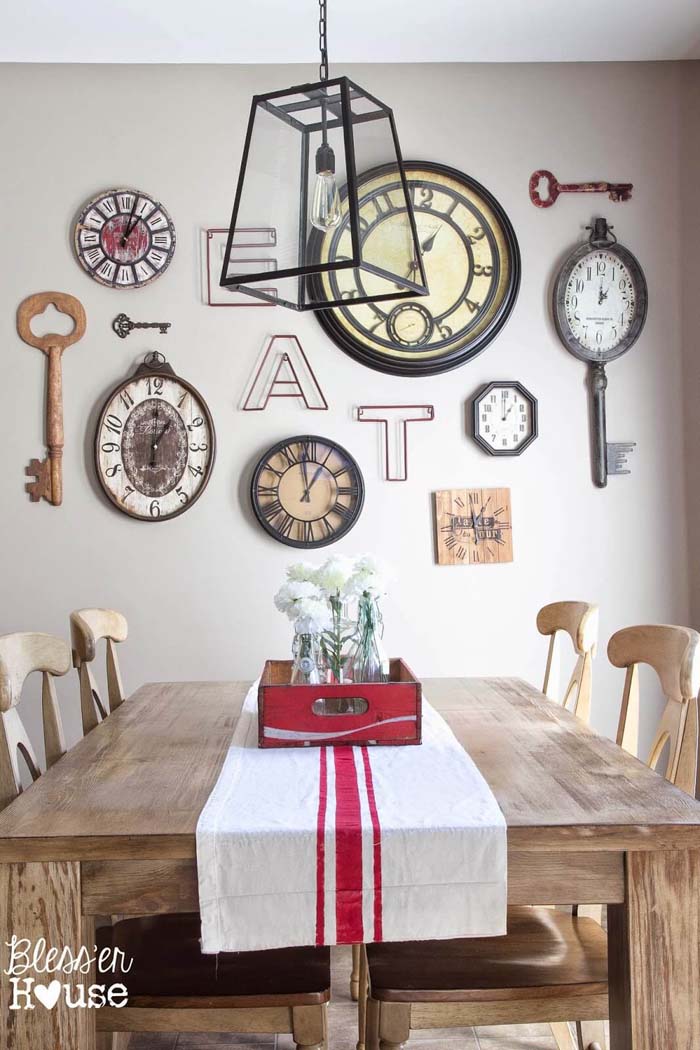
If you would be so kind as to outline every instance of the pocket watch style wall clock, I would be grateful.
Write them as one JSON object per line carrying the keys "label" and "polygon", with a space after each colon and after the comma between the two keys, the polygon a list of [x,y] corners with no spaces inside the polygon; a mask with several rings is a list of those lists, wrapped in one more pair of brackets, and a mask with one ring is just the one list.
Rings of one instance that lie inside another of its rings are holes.
{"label": "pocket watch style wall clock", "polygon": [[537,399],[517,381],[490,382],[475,395],[472,405],[473,438],[485,451],[492,455],[509,456],[519,455],[534,441],[538,433],[538,410]]}
{"label": "pocket watch style wall clock", "polygon": [[112,391],[102,409],[95,436],[95,458],[97,475],[107,496],[119,510],[142,521],[160,521],[175,517],[191,507],[206,488],[213,467],[215,454],[215,433],[211,414],[204,400],[191,384],[179,377],[161,354],[152,352],[135,372]]}
{"label": "pocket watch style wall clock", "polygon": [[84,206],[75,224],[74,245],[78,260],[89,275],[105,286],[115,288],[139,288],[153,281],[167,269],[173,257],[176,241],[174,225],[166,209],[146,193],[130,189],[116,189],[102,192]]}
{"label": "pocket watch style wall clock", "polygon": [[563,265],[555,284],[553,310],[556,329],[567,350],[589,365],[592,408],[592,449],[594,482],[599,487],[605,487],[608,475],[628,473],[625,459],[635,446],[630,442],[608,443],[606,432],[605,392],[607,385],[605,366],[628,351],[641,334],[647,315],[647,284],[639,263],[629,250],[620,245],[604,218],[597,218],[592,226],[588,243],[575,249]]}
{"label": "pocket watch style wall clock", "polygon": [[490,489],[444,490],[435,493],[435,513],[437,560],[440,565],[493,564],[513,562],[512,527],[510,489]]}
{"label": "pocket watch style wall clock", "polygon": [[251,483],[251,499],[254,512],[260,524],[273,538],[292,547],[312,549],[330,544],[345,536],[358,520],[364,501],[364,481],[358,464],[344,448],[329,439],[316,436],[298,436],[280,442],[268,450],[256,464]]}
{"label": "pocket watch style wall clock", "polygon": [[[520,259],[516,237],[507,215],[492,195],[475,180],[449,167],[425,162],[405,162],[406,172],[430,294],[419,298],[353,305],[354,298],[372,293],[372,275],[351,268],[317,276],[315,290],[322,299],[344,298],[348,305],[317,311],[318,320],[334,341],[353,358],[377,370],[398,375],[429,375],[452,369],[475,357],[498,334],[512,311],[519,289]],[[360,178],[359,211],[364,246],[362,256],[371,260],[372,244],[384,252],[395,231],[404,230],[402,198],[395,171],[377,167]],[[311,249],[325,262],[351,255],[347,200],[344,201],[342,221],[334,231],[312,235]]]}

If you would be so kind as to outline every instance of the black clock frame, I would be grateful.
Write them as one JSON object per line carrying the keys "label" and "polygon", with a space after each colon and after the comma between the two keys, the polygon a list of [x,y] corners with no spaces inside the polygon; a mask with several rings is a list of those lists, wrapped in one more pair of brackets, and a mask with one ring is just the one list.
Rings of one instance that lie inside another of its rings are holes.
{"label": "black clock frame", "polygon": [[[501,204],[485,187],[472,177],[452,167],[438,163],[410,160],[403,163],[409,187],[412,180],[411,172],[422,171],[444,175],[465,184],[483,199],[493,211],[501,227],[510,257],[511,266],[509,283],[501,306],[488,327],[468,344],[437,358],[427,360],[393,359],[360,343],[338,322],[336,314],[343,307],[329,307],[316,310],[315,315],[326,333],[349,356],[365,366],[384,373],[403,376],[426,376],[439,374],[457,368],[473,359],[485,349],[499,333],[509,318],[515,305],[520,287],[521,271],[521,260],[518,242],[512,223]],[[386,165],[364,172],[358,180],[358,187],[381,174]],[[314,231],[310,240],[310,250],[317,251],[321,238],[328,235]],[[321,279],[317,276],[312,279],[314,283],[314,295],[319,299],[322,294]]]}
{"label": "black clock frame", "polygon": [[[475,442],[487,453],[494,456],[519,456],[531,445],[538,436],[538,399],[518,381],[492,381],[481,388],[474,395],[472,401],[472,436]],[[517,390],[531,404],[532,412],[532,431],[528,438],[516,449],[497,449],[488,443],[479,433],[479,403],[485,395],[495,388],[505,388]]]}
{"label": "black clock frame", "polygon": [[[359,464],[347,450],[336,441],[319,435],[307,435],[294,436],[281,440],[266,450],[257,462],[251,478],[250,489],[251,506],[258,522],[271,537],[281,543],[294,548],[312,550],[331,545],[341,539],[353,528],[360,516],[364,506],[365,496],[365,483]],[[260,507],[257,496],[257,491],[259,479],[269,460],[277,453],[291,444],[308,441],[316,441],[334,449],[351,464],[356,474],[358,487],[358,495],[352,518],[343,526],[329,537],[311,542],[293,539],[284,536],[274,529]]]}
{"label": "black clock frame", "polygon": [[[96,475],[102,491],[112,505],[124,514],[139,522],[148,523],[156,523],[170,521],[187,511],[197,502],[209,484],[215,463],[216,455],[216,434],[212,415],[206,401],[195,387],[176,373],[172,367],[165,359],[161,362],[153,355],[149,355],[146,361],[137,367],[131,375],[112,389],[105,400],[97,422],[93,447],[93,461]],[[162,377],[174,380],[187,389],[198,402],[206,419],[211,438],[211,453],[206,476],[196,494],[178,509],[169,514],[147,518],[135,513],[118,501],[105,484],[100,468],[100,445],[103,439],[101,435],[102,426],[110,403],[120,392],[130,386],[136,379]]]}

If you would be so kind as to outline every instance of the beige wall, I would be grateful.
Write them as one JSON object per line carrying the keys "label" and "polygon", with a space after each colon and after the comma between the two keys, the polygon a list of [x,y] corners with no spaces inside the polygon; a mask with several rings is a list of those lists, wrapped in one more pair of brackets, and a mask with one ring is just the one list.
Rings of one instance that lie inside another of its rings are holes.
{"label": "beige wall", "polygon": [[[689,144],[680,133],[681,101],[691,71],[672,64],[352,67],[351,75],[394,106],[405,157],[441,161],[471,173],[497,194],[515,224],[524,262],[520,298],[508,327],[481,357],[453,373],[423,380],[395,379],[361,368],[328,342],[314,318],[273,310],[211,310],[200,305],[198,289],[199,228],[227,223],[251,93],[312,78],[312,67],[5,67],[0,69],[3,208],[0,414],[0,631],[35,629],[66,634],[69,609],[92,603],[122,609],[132,631],[123,655],[124,680],[131,690],[145,680],[253,677],[267,655],[286,655],[290,630],[270,602],[293,552],[267,538],[251,519],[246,492],[250,467],[267,444],[307,428],[335,438],[356,453],[369,490],[364,515],[339,552],[371,550],[392,561],[398,578],[385,612],[389,649],[408,658],[418,674],[518,674],[539,682],[545,648],[533,625],[538,606],[561,597],[599,601],[603,642],[596,667],[595,724],[609,733],[615,728],[622,675],[606,666],[605,641],[618,626],[638,621],[688,621],[681,353],[697,325],[697,282],[684,286],[691,303],[682,324],[680,231],[697,196],[697,178],[680,179]],[[92,473],[91,450],[97,407],[147,348],[157,346],[208,399],[217,425],[220,452],[209,490],[192,511],[167,524],[152,526],[124,518],[103,500]],[[590,482],[585,371],[559,344],[549,318],[548,302],[555,269],[595,214],[604,214],[644,266],[650,287],[650,317],[637,347],[609,369],[609,437],[638,441],[630,477],[613,479],[605,492]],[[70,254],[70,223],[80,204],[95,191],[118,183],[142,186],[166,202],[178,227],[178,249],[168,274],[147,291],[123,294],[101,288],[84,275]],[[24,464],[42,451],[43,360],[17,340],[13,324],[17,302],[31,292],[52,288],[74,293],[86,304],[89,333],[65,358],[65,505],[31,505],[22,490]],[[516,562],[503,567],[439,568],[434,565],[430,495],[435,488],[508,484],[512,489]],[[465,402],[482,382],[517,377],[539,398],[541,438],[520,459],[495,461],[483,455],[465,432]],[[289,330],[299,335],[331,405],[330,413],[309,415],[292,403],[279,402],[263,414],[241,414],[236,404],[266,335]],[[411,433],[411,477],[406,485],[381,481],[378,432],[351,419],[357,403],[434,402],[438,421]],[[617,206],[602,198],[563,198],[549,211],[535,210],[527,196],[528,177],[536,167],[550,167],[563,179],[605,178],[635,182],[634,201]],[[136,319],[173,321],[169,336],[116,339],[109,324],[122,308]],[[76,734],[74,675],[59,691]],[[685,402],[694,419],[696,397]],[[685,436],[693,453],[694,428]],[[36,693],[29,704],[36,724]]]}

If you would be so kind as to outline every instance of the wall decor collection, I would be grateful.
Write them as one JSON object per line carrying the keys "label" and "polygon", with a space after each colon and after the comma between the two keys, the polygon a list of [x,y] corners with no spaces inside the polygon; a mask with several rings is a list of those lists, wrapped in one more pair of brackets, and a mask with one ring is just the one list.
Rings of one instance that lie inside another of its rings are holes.
{"label": "wall decor collection", "polygon": [[646,320],[648,296],[646,281],[641,266],[629,250],[620,245],[604,218],[597,218],[590,230],[589,243],[576,248],[564,263],[555,284],[553,310],[556,328],[567,350],[589,366],[592,413],[592,453],[594,482],[599,487],[606,487],[608,475],[630,473],[626,467],[627,457],[634,447],[632,442],[608,443],[606,432],[605,390],[607,386],[606,365],[626,353],[638,339]]}
{"label": "wall decor collection", "polygon": [[372,405],[357,407],[356,417],[359,422],[372,422],[381,424],[383,435],[385,481],[406,481],[408,477],[408,444],[407,425],[411,422],[426,422],[435,420],[434,405]]}
{"label": "wall decor collection", "polygon": [[178,376],[162,354],[152,352],[132,375],[118,384],[106,399],[97,424],[94,446],[97,475],[108,498],[123,513],[143,521],[160,521],[175,517],[191,507],[202,494],[210,478],[215,456],[215,432],[212,417],[206,402],[191,384]]}
{"label": "wall decor collection", "polygon": [[167,334],[171,326],[171,322],[134,322],[124,313],[120,313],[114,320],[112,324],[113,331],[122,339],[126,338],[133,330],[140,329],[158,329],[161,334]]}
{"label": "wall decor collection", "polygon": [[506,488],[484,489],[445,490],[434,493],[437,561],[441,565],[472,564],[495,564],[513,561],[512,523],[510,490]]}
{"label": "wall decor collection", "polygon": [[472,402],[472,435],[477,443],[491,455],[509,456],[520,455],[538,436],[538,410],[537,399],[518,381],[496,381],[488,384],[477,393]]}
{"label": "wall decor collection", "polygon": [[112,189],[100,193],[85,204],[79,215],[74,227],[74,245],[77,259],[91,277],[105,286],[122,289],[143,287],[162,275],[169,266],[175,252],[176,238],[174,225],[165,207],[146,193],[132,189]]}
{"label": "wall decor collection", "polygon": [[294,335],[279,334],[269,337],[246,390],[242,406],[242,411],[264,411],[272,398],[299,398],[308,410],[328,410],[328,404],[298,338]]}
{"label": "wall decor collection", "polygon": [[[555,203],[560,194],[593,193],[607,193],[612,202],[623,202],[631,199],[633,187],[632,183],[612,183],[604,181],[573,183],[560,183],[550,170],[542,169],[534,172],[531,176],[529,182],[529,192],[532,203],[538,208],[549,208]],[[544,187],[546,191],[546,197],[541,193]]]}
{"label": "wall decor collection", "polygon": [[[65,349],[81,339],[86,329],[86,316],[82,304],[74,297],[66,293],[56,292],[45,292],[29,296],[19,305],[17,313],[17,330],[20,337],[26,344],[43,351],[47,358],[48,373],[46,387],[46,442],[48,454],[44,460],[32,459],[25,471],[25,475],[36,479],[26,483],[25,488],[33,503],[44,499],[56,506],[61,506],[63,497],[62,461],[64,442],[62,380],[62,355]],[[31,327],[32,320],[44,312],[49,305],[70,317],[75,325],[71,333],[65,335],[49,333],[39,337],[34,334]]]}

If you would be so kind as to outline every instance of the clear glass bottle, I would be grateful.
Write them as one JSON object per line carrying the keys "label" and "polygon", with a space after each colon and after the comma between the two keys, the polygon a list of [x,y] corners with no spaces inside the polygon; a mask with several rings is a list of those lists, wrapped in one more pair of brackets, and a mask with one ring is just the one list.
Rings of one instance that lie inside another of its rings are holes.
{"label": "clear glass bottle", "polygon": [[293,664],[291,674],[291,685],[312,685],[319,684],[321,680],[321,674],[319,670],[319,658],[320,652],[318,634],[309,630],[309,626],[306,620],[299,620],[296,625],[293,646]]}
{"label": "clear glass bottle", "polygon": [[364,594],[359,598],[356,640],[347,663],[347,678],[354,682],[384,683],[389,681],[389,661],[382,642],[382,620],[376,599],[370,595]]}

